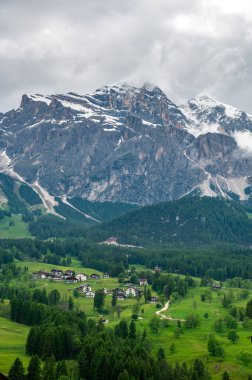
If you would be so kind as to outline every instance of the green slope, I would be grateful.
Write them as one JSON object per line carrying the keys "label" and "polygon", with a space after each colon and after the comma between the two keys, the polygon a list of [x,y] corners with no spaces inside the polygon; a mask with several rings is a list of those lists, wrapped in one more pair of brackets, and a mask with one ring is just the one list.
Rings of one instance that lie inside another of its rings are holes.
{"label": "green slope", "polygon": [[125,242],[138,244],[157,243],[196,243],[196,244],[218,242],[229,242],[245,244],[252,244],[252,222],[242,208],[234,203],[228,202],[220,199],[204,197],[187,197],[182,199],[174,201],[146,207],[131,212],[99,227],[91,231],[96,231],[97,236],[105,238],[112,236],[117,236],[120,242]]}

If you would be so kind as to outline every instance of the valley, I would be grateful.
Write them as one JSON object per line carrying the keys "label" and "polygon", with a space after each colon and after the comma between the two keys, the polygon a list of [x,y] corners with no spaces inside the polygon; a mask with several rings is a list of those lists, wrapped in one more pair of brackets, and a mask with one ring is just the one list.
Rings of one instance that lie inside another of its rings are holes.
{"label": "valley", "polygon": [[[38,357],[44,370],[53,367],[57,378],[99,380],[107,378],[125,380],[145,379],[176,380],[185,379],[220,380],[225,373],[233,380],[247,380],[252,372],[250,303],[252,299],[252,278],[251,249],[252,243],[251,156],[247,148],[241,144],[241,135],[252,133],[252,116],[209,97],[199,96],[178,107],[157,87],[146,85],[140,88],[122,85],[104,87],[88,95],[69,93],[65,95],[24,95],[19,108],[1,115],[0,194],[0,330],[2,338],[0,369],[6,375],[17,356],[28,372],[31,361]],[[124,360],[112,359],[119,353]],[[146,357],[150,364],[146,367]]]}
{"label": "valley", "polygon": [[[84,294],[76,296],[74,290],[79,284],[66,284],[64,280],[57,282],[47,279],[33,280],[31,274],[42,269],[49,272],[56,267],[54,265],[38,262],[25,261],[16,261],[15,265],[28,268],[23,275],[13,278],[8,287],[25,288],[33,287],[32,292],[45,289],[48,294],[55,289],[60,293],[60,302],[59,307],[65,309],[70,295],[73,300],[74,310],[83,310],[87,317],[93,319],[98,323],[100,319],[104,319],[106,328],[110,329],[115,327],[119,321],[124,320],[130,324],[133,314],[138,335],[146,331],[149,344],[153,355],[157,355],[159,349],[163,347],[167,360],[174,365],[178,362],[186,361],[188,366],[196,359],[202,360],[209,369],[212,379],[220,379],[221,374],[225,371],[229,373],[232,379],[246,379],[252,370],[252,361],[246,364],[242,362],[242,352],[251,352],[251,343],[249,337],[251,333],[251,322],[246,328],[244,321],[238,320],[230,316],[230,310],[240,309],[245,310],[247,302],[252,298],[252,281],[240,283],[240,288],[234,287],[235,283],[228,281],[222,283],[223,288],[218,290],[212,290],[211,285],[205,286],[200,278],[192,278],[193,286],[191,286],[183,297],[176,292],[171,294],[169,307],[165,308],[165,296],[153,290],[153,283],[148,285],[152,295],[161,299],[156,303],[146,303],[143,295],[141,298],[131,297],[118,301],[115,307],[111,306],[112,295],[106,294],[103,311],[95,311],[94,306],[94,299],[86,298]],[[4,300],[0,305],[1,324],[0,331],[7,341],[10,348],[6,351],[5,341],[1,341],[4,352],[4,372],[8,373],[8,368],[12,363],[15,355],[23,360],[25,366],[29,362],[24,350],[28,327],[8,321],[8,301]],[[118,287],[124,288],[122,283],[118,282],[118,277],[103,278],[102,273],[91,268],[83,268],[78,260],[73,259],[73,263],[69,267],[57,266],[58,270],[73,270],[76,274],[81,272],[90,275],[95,272],[102,278],[94,280],[89,277],[87,281],[94,291],[105,288],[110,291]],[[215,357],[208,352],[207,345],[212,334],[219,341],[226,353],[220,357]],[[124,279],[129,282],[128,276],[142,276],[144,272],[148,277],[155,276],[155,272],[136,265],[130,267],[131,273],[125,274]],[[225,324],[230,322],[239,336],[238,342],[232,343],[227,337],[230,328]],[[193,316],[198,316],[200,323],[194,327],[187,326],[186,321]],[[228,307],[223,307],[223,301],[227,297],[231,299]],[[157,330],[153,330],[151,321],[155,321]],[[160,308],[166,309],[158,315]],[[172,274],[174,278],[181,276]],[[161,276],[167,276],[162,271]]]}

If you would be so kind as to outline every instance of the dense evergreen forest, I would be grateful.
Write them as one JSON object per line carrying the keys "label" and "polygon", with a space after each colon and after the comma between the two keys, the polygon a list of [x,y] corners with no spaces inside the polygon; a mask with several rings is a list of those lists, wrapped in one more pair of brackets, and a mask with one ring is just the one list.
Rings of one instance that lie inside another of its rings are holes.
{"label": "dense evergreen forest", "polygon": [[218,198],[201,197],[187,197],[174,201],[146,207],[130,212],[123,216],[117,218],[110,222],[89,231],[91,235],[94,230],[98,234],[104,231],[104,236],[118,236],[121,242],[125,242],[142,245],[152,245],[172,243],[176,244],[182,242],[188,244],[211,244],[218,241],[245,244],[250,245],[252,242],[252,222],[248,217],[242,206],[233,202],[226,201]]}
{"label": "dense evergreen forest", "polygon": [[73,257],[79,259],[84,267],[90,267],[115,276],[127,269],[129,265],[141,264],[152,270],[157,264],[165,270],[171,273],[178,273],[201,277],[206,276],[210,277],[223,281],[235,277],[240,277],[246,279],[252,279],[252,266],[251,257],[252,251],[250,247],[237,245],[225,244],[198,247],[182,245],[172,245],[147,249],[134,248],[128,249],[118,247],[103,245],[98,245],[91,242],[84,238],[69,238],[65,239],[55,239],[46,241],[35,239],[4,239],[0,240],[0,264],[9,265],[14,262],[14,259],[25,260],[28,256],[33,260],[46,262],[57,265],[67,265]]}

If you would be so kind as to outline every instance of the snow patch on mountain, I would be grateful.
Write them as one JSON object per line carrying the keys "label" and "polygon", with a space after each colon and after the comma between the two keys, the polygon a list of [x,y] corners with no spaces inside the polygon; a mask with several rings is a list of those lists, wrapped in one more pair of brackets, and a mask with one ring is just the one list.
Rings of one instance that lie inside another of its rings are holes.
{"label": "snow patch on mountain", "polygon": [[46,96],[39,94],[27,94],[28,98],[36,102],[42,102],[48,104],[46,105],[50,105],[51,101],[52,101],[52,97],[48,96]]}

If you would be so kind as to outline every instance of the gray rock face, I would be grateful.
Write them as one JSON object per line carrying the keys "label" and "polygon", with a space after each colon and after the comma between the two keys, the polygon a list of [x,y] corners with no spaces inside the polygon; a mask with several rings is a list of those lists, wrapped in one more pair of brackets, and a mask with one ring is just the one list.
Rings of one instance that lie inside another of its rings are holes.
{"label": "gray rock face", "polygon": [[252,160],[238,146],[232,133],[236,131],[252,131],[252,118],[243,112],[228,110],[221,104],[210,105],[205,97],[203,104],[201,100],[194,100],[180,108],[170,101],[159,88],[147,86],[140,88],[124,85],[120,86],[105,86],[90,95],[69,94],[45,96],[39,95],[23,95],[20,108],[0,115],[0,160],[1,170],[11,169],[11,173],[17,173],[33,186],[35,182],[52,194],[63,197],[80,196],[93,201],[116,201],[143,204],[156,203],[181,197],[196,190],[202,194],[211,196],[237,194],[241,199],[246,198],[245,190],[250,184],[249,178],[252,174]]}

